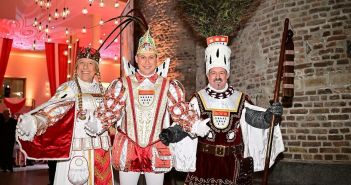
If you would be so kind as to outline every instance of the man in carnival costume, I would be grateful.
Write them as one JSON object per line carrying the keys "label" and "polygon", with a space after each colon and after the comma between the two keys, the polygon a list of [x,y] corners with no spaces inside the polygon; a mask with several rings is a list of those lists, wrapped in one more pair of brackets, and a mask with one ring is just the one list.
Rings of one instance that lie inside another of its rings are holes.
{"label": "man in carnival costume", "polygon": [[73,184],[86,185],[90,184],[101,185],[114,184],[113,179],[110,148],[111,148],[110,139],[108,133],[99,120],[94,115],[97,105],[102,99],[102,95],[104,91],[100,81],[99,64],[100,55],[98,51],[92,48],[79,48],[75,70],[74,79],[63,84],[58,88],[55,95],[47,102],[41,105],[35,109],[25,114],[20,116],[17,131],[18,140],[22,149],[28,158],[38,160],[58,160],[57,164],[54,185],[66,185]]}
{"label": "man in carnival costume", "polygon": [[[196,172],[189,172],[184,183],[189,185],[198,184],[225,185],[245,184],[252,184],[252,175],[253,171],[259,171],[264,169],[265,150],[268,134],[268,130],[273,114],[279,117],[282,115],[282,108],[281,104],[274,104],[266,110],[253,105],[247,95],[234,89],[234,86],[229,86],[227,82],[230,72],[230,59],[231,51],[227,44],[228,40],[228,36],[214,36],[207,39],[208,46],[205,51],[206,71],[207,78],[209,83],[206,88],[202,89],[195,94],[190,103],[197,113],[200,118],[211,118],[209,122],[210,130],[208,134],[204,137],[191,140],[190,137],[185,137],[182,141],[173,144],[181,145],[187,150],[197,146],[197,154],[193,153],[189,154],[190,158],[196,158]],[[274,141],[270,165],[272,165],[277,155],[284,150],[280,129],[276,127],[274,135]]]}
{"label": "man in carnival costume", "polygon": [[[164,173],[170,171],[173,166],[177,166],[177,168],[187,171],[186,160],[182,154],[178,154],[168,146],[164,145],[160,140],[159,135],[161,130],[170,126],[170,117],[178,125],[174,127],[175,133],[179,133],[183,130],[203,137],[208,132],[209,128],[206,124],[207,120],[201,120],[195,112],[189,108],[188,104],[184,100],[184,91],[181,87],[179,82],[175,80],[168,80],[166,77],[168,70],[169,58],[157,68],[157,52],[154,40],[151,36],[149,30],[140,38],[137,53],[134,59],[138,65],[137,70],[124,60],[124,66],[127,70],[127,75],[119,79],[113,81],[106,92],[103,103],[98,111],[98,116],[105,125],[110,126],[117,122],[116,126],[117,130],[113,144],[112,155],[112,162],[115,169],[119,170],[120,185],[136,185],[138,181],[140,174],[145,174],[147,185],[163,185]],[[175,164],[172,159],[177,155],[184,162]],[[176,135],[172,140],[177,140],[178,136]]]}

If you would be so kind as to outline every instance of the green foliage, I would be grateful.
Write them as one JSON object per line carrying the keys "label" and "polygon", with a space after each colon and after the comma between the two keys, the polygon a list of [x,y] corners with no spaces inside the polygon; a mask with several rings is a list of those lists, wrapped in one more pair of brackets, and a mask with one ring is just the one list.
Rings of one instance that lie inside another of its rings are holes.
{"label": "green foliage", "polygon": [[178,4],[181,14],[184,18],[197,34],[201,36],[206,38],[210,36],[219,35],[223,35],[232,36],[242,23],[252,12],[252,8],[254,3],[259,2],[256,0],[177,0]]}

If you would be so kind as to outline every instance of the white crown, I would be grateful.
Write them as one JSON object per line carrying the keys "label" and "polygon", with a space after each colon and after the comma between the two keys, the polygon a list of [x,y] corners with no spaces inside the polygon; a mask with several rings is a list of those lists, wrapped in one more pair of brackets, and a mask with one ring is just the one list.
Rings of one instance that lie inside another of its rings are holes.
{"label": "white crown", "polygon": [[221,67],[225,69],[227,72],[229,76],[230,72],[230,61],[231,49],[227,46],[228,38],[227,36],[215,36],[207,38],[207,42],[208,46],[205,51],[206,70],[206,74],[208,74],[209,70],[212,68],[217,67]]}

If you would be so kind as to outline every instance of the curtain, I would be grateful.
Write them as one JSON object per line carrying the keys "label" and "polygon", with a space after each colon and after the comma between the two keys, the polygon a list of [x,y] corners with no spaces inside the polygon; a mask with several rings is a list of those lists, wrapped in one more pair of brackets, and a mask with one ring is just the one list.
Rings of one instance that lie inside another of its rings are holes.
{"label": "curtain", "polygon": [[58,56],[59,74],[59,85],[67,81],[67,67],[68,55],[64,55],[64,52],[67,51],[68,51],[68,45],[66,44],[58,44]]}
{"label": "curtain", "polygon": [[10,109],[11,113],[17,113],[25,104],[25,100],[27,99],[23,98],[4,98],[4,104]]}
{"label": "curtain", "polygon": [[50,86],[50,92],[51,96],[53,96],[56,90],[56,83],[55,66],[55,44],[53,43],[45,43],[45,49],[47,64],[48,75]]}
{"label": "curtain", "polygon": [[12,39],[4,38],[2,40],[2,44],[0,58],[0,85],[2,89],[2,86],[6,70],[10,53],[11,51],[13,41]]}

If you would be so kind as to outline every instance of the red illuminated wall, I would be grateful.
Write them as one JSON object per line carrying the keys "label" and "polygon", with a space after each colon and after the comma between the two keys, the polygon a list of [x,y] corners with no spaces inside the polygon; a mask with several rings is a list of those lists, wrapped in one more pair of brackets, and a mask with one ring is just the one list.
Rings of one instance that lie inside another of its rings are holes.
{"label": "red illuminated wall", "polygon": [[[28,110],[32,103],[32,100],[35,100],[36,107],[46,101],[50,98],[49,85],[45,55],[44,51],[27,51],[12,49],[9,59],[8,65],[6,70],[5,77],[13,77],[26,78],[26,90],[25,88],[26,104],[27,108],[22,109],[21,112],[24,112]],[[108,83],[120,76],[120,65],[110,60],[102,60],[100,67],[100,71],[102,75],[102,81]],[[0,108],[1,112],[4,107],[1,103]]]}

